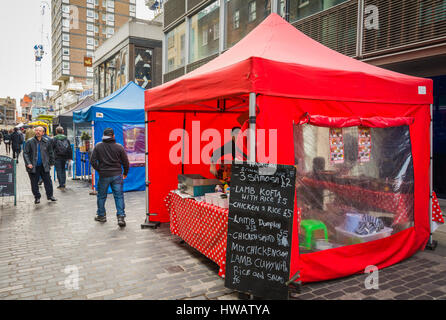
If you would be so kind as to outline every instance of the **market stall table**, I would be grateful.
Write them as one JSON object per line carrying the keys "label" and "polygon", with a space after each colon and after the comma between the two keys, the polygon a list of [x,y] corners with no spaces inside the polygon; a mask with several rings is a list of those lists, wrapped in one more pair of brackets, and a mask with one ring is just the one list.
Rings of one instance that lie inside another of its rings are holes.
{"label": "market stall table", "polygon": [[165,200],[170,217],[170,225],[171,233],[177,235],[191,246],[199,251],[214,262],[219,266],[219,275],[224,278],[225,272],[226,249],[227,237],[228,210],[217,206],[212,205],[189,198],[184,198],[175,191],[170,191]]}

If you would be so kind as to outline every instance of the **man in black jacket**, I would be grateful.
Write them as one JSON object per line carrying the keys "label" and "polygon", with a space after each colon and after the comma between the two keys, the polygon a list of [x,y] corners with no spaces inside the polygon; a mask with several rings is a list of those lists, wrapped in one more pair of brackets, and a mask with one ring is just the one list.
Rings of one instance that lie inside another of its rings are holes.
{"label": "man in black jacket", "polygon": [[18,158],[20,154],[23,141],[23,136],[19,130],[18,128],[14,128],[14,132],[12,133],[10,138],[11,140],[13,155],[13,159],[16,159],[17,164],[18,162]]}
{"label": "man in black jacket", "polygon": [[129,169],[129,161],[126,153],[122,145],[116,143],[113,129],[107,127],[103,133],[102,142],[98,143],[93,150],[90,162],[93,168],[98,172],[99,176],[97,187],[97,215],[94,220],[101,222],[106,222],[106,216],[105,205],[108,189],[110,185],[114,197],[117,214],[118,224],[121,228],[125,226],[125,208],[123,188],[123,180],[126,179]]}
{"label": "man in black jacket", "polygon": [[66,163],[72,160],[72,150],[70,142],[64,134],[64,129],[60,126],[56,128],[56,135],[51,141],[52,147],[54,151],[55,159],[55,165],[56,169],[57,177],[59,184],[58,188],[64,191],[66,180],[66,173],[65,169]]}
{"label": "man in black jacket", "polygon": [[51,143],[48,139],[43,138],[44,130],[41,126],[35,129],[36,136],[30,139],[26,142],[23,156],[26,168],[30,178],[32,190],[35,200],[35,204],[39,204],[41,195],[39,191],[38,182],[40,177],[42,178],[48,200],[57,201],[53,195],[53,189],[50,174],[50,170],[54,163],[54,155]]}

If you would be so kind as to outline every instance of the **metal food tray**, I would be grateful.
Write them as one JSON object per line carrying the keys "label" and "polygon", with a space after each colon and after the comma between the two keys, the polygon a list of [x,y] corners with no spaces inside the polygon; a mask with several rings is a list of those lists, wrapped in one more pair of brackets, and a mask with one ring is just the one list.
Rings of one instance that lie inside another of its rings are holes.
{"label": "metal food tray", "polygon": [[195,186],[214,185],[221,185],[222,183],[220,180],[216,179],[208,179],[198,174],[179,174],[178,177],[178,182],[179,184],[183,184],[189,186]]}

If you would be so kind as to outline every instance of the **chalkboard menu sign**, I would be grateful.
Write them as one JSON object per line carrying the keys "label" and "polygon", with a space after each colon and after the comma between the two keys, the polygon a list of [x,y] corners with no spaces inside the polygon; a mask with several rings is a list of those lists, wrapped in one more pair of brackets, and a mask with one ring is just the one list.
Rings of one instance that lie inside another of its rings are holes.
{"label": "chalkboard menu sign", "polygon": [[242,163],[244,164],[232,164],[230,200],[229,207],[225,283],[226,287],[257,296],[272,299],[288,299],[288,289],[285,284],[290,278],[290,263],[296,171],[294,166]]}
{"label": "chalkboard menu sign", "polygon": [[15,196],[15,175],[14,170],[15,160],[9,157],[4,156],[0,156],[0,197],[11,196]]}

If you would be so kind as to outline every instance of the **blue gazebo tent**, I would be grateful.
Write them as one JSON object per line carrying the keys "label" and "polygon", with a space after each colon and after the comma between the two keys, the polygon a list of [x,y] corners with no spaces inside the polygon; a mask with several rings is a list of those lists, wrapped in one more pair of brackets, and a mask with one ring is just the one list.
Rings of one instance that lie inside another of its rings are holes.
{"label": "blue gazebo tent", "polygon": [[[112,94],[97,102],[83,109],[73,112],[73,120],[75,123],[88,122],[92,123],[94,144],[102,141],[102,133],[105,128],[112,127],[115,133],[116,142],[122,144],[126,149],[130,162],[130,168],[128,176],[124,183],[124,191],[140,191],[145,190],[145,140],[144,94],[144,89],[140,87],[133,82],[130,82],[123,87]],[[95,175],[95,187],[99,176]]]}

